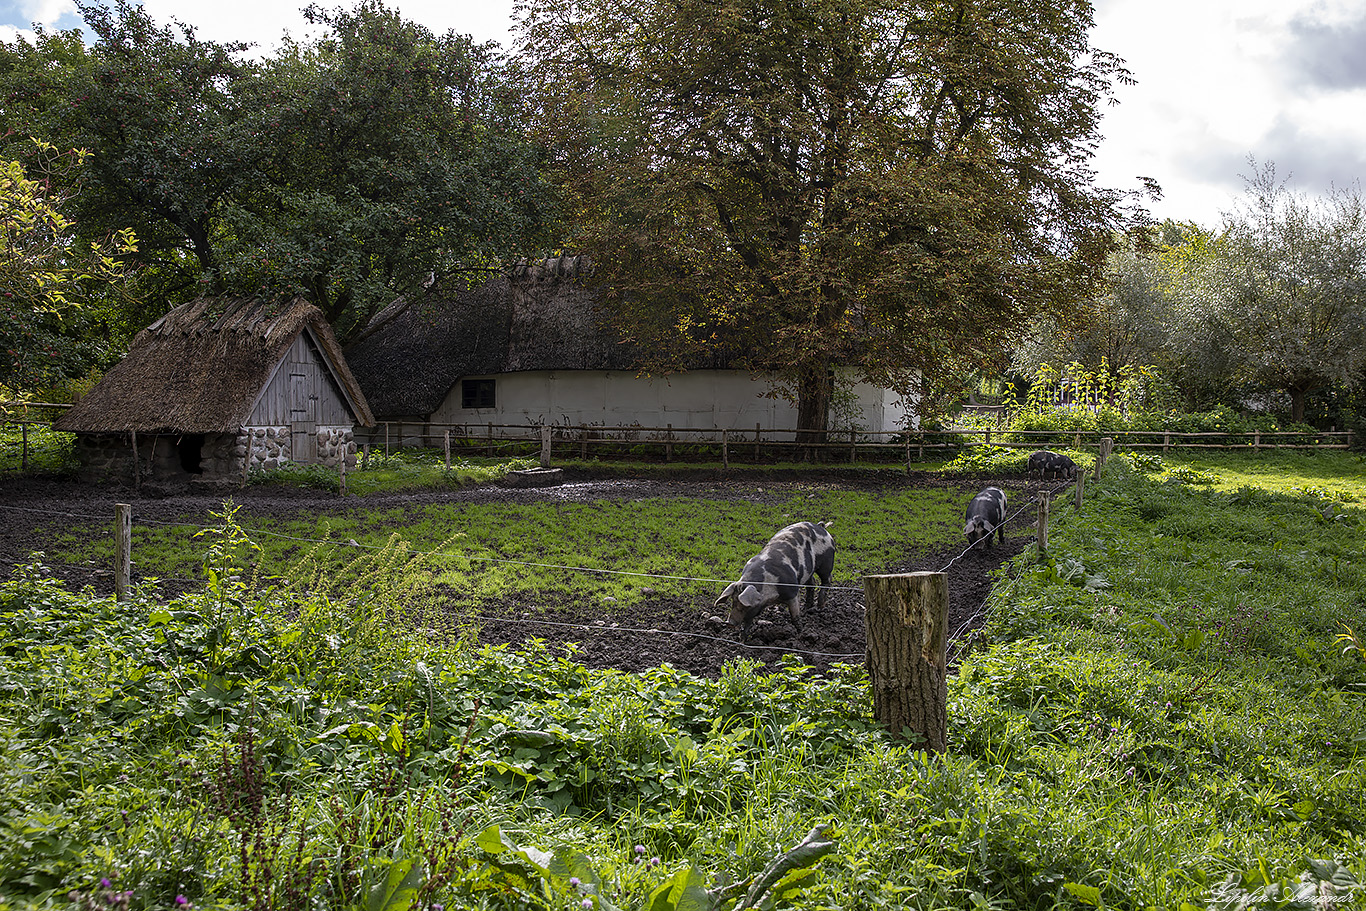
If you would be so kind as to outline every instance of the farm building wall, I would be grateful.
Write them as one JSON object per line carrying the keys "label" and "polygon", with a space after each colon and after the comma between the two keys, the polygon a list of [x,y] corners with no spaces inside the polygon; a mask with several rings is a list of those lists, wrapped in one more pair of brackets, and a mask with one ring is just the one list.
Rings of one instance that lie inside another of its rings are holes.
{"label": "farm building wall", "polygon": [[293,342],[258,397],[243,428],[250,440],[251,467],[270,469],[288,461],[303,464],[336,464],[341,452],[354,453],[352,413],[309,332],[305,331]]}
{"label": "farm building wall", "polygon": [[[663,377],[640,376],[630,371],[556,371],[519,372],[459,379],[430,419],[434,423],[540,424],[663,427],[670,424],[677,429],[717,429],[776,432],[796,429],[796,406],[777,395],[771,383],[740,370],[696,370]],[[832,412],[831,428],[881,432],[904,429],[913,416],[902,398],[892,391],[857,383]]]}

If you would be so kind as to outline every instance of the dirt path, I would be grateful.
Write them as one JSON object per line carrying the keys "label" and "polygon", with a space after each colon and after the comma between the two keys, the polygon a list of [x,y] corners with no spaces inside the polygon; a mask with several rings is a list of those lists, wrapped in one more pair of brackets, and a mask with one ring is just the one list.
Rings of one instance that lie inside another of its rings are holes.
{"label": "dirt path", "polygon": [[[453,618],[478,625],[480,642],[517,644],[534,637],[552,644],[576,643],[575,660],[592,667],[636,672],[666,663],[702,676],[716,676],[727,661],[740,656],[770,664],[791,652],[820,669],[838,662],[861,663],[865,645],[862,591],[839,582],[825,609],[805,614],[801,631],[775,610],[768,611],[748,643],[741,643],[733,630],[710,619],[716,609],[694,596],[648,596],[642,604],[607,618],[599,604],[447,603],[443,618],[413,618],[418,624],[447,627]],[[786,480],[766,472],[761,479],[690,470],[638,478],[619,474],[606,477],[571,473],[562,487],[529,491],[487,486],[458,490],[375,495],[342,501],[334,494],[260,484],[232,493],[244,526],[256,518],[297,518],[416,506],[438,502],[535,502],[547,499],[580,500],[685,497],[719,499],[754,499],[756,485],[777,500],[796,482],[859,490],[916,487],[944,487],[963,491],[964,503],[987,483],[1020,488],[1020,479],[946,477],[887,470],[793,475]],[[109,534],[116,502],[131,502],[138,521],[203,523],[209,511],[221,507],[220,496],[187,494],[156,498],[54,478],[0,477],[0,577],[6,578],[35,551],[47,551],[60,533]],[[906,553],[882,572],[939,571],[949,565],[950,610],[949,630],[960,639],[982,624],[982,611],[993,582],[991,572],[1033,540],[1028,510],[1007,526],[1007,545],[973,551],[954,561],[962,549],[917,550],[910,541]],[[112,589],[112,575],[105,569],[49,563],[54,574],[75,588],[90,584],[103,593]]]}

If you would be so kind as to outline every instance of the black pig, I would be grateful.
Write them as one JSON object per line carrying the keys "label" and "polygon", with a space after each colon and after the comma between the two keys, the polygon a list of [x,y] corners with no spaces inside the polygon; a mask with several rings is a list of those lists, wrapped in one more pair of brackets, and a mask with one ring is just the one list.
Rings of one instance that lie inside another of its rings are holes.
{"label": "black pig", "polygon": [[991,547],[993,530],[998,534],[1000,543],[1005,544],[1004,527],[1006,516],[1006,494],[1000,488],[988,487],[976,495],[969,504],[966,511],[966,521],[964,532],[970,543],[970,547],[974,547],[985,538],[987,547]]}
{"label": "black pig", "polygon": [[772,604],[784,604],[794,624],[801,629],[800,595],[805,587],[807,611],[811,609],[815,596],[815,577],[819,576],[821,585],[819,605],[824,610],[828,599],[826,588],[830,583],[835,558],[835,542],[824,523],[801,522],[788,526],[777,532],[760,552],[748,560],[738,581],[729,584],[714,604],[729,606],[729,624],[741,628],[742,639],[747,639],[754,622],[765,607]]}
{"label": "black pig", "polygon": [[1048,450],[1039,450],[1030,455],[1027,464],[1027,472],[1031,475],[1037,473],[1040,479],[1046,476],[1065,478],[1075,478],[1078,468],[1077,464],[1070,458],[1062,454]]}

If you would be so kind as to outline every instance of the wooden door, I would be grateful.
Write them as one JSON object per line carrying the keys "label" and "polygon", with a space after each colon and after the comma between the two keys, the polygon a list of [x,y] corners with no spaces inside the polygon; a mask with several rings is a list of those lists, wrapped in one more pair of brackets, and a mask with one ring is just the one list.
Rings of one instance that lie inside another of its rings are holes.
{"label": "wooden door", "polygon": [[319,385],[322,378],[315,364],[289,364],[290,371],[289,382],[291,442],[291,459],[297,463],[313,463],[317,457],[316,435],[318,402],[320,398]]}

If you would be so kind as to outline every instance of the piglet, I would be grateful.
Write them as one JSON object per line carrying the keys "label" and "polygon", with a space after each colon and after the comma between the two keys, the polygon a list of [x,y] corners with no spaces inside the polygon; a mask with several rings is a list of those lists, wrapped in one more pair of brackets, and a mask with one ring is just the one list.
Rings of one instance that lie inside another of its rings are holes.
{"label": "piglet", "polygon": [[966,511],[966,521],[964,532],[972,548],[985,538],[987,547],[992,547],[992,532],[997,532],[1000,543],[1004,544],[1004,526],[1006,518],[1006,494],[1000,488],[988,487],[971,499]]}
{"label": "piglet", "polygon": [[830,583],[835,558],[835,542],[824,523],[801,522],[786,527],[777,532],[760,552],[748,560],[738,581],[729,584],[714,604],[718,606],[729,605],[729,625],[741,628],[741,640],[747,640],[755,620],[765,607],[774,604],[784,605],[796,628],[801,629],[800,595],[805,587],[807,610],[811,610],[815,595],[815,577],[819,575],[821,587],[819,605],[824,610],[828,599],[826,588]]}

